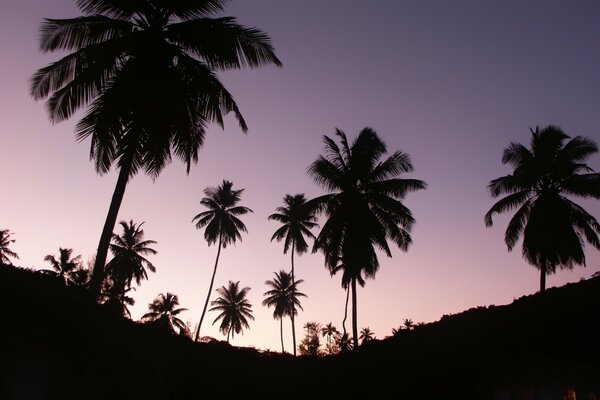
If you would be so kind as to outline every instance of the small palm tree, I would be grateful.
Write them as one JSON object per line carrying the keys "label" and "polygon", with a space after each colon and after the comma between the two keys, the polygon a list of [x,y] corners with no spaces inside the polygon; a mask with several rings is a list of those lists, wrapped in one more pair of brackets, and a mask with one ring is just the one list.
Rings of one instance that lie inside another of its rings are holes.
{"label": "small palm tree", "polygon": [[196,221],[196,228],[199,229],[206,227],[204,233],[204,237],[209,246],[217,242],[218,248],[215,263],[208,292],[194,340],[198,341],[200,331],[205,315],[214,283],[221,250],[229,244],[234,244],[238,238],[241,242],[241,232],[247,232],[246,225],[237,217],[254,211],[246,207],[237,205],[241,199],[241,195],[244,189],[232,190],[233,183],[224,179],[222,184],[216,188],[212,187],[206,188],[204,192],[206,196],[199,202],[208,209],[195,216],[192,221]]}
{"label": "small palm tree", "polygon": [[367,342],[375,339],[375,333],[371,331],[369,327],[366,327],[361,329],[360,335],[359,339],[361,340],[361,344],[363,344]]}
{"label": "small palm tree", "polygon": [[[275,238],[278,242],[284,239],[284,254],[291,250],[291,280],[295,282],[294,261],[294,253],[300,255],[308,251],[308,246],[304,237],[315,238],[310,229],[317,227],[314,211],[307,207],[306,200],[304,194],[297,194],[292,196],[288,194],[283,199],[285,205],[276,209],[277,212],[268,216],[269,220],[273,220],[282,223],[281,227],[277,229],[271,238],[272,242]],[[296,354],[295,315],[291,315],[294,357]]]}
{"label": "small palm tree", "polygon": [[219,329],[225,335],[227,335],[227,342],[236,334],[243,333],[243,328],[249,328],[248,319],[254,320],[252,313],[252,307],[246,296],[250,289],[249,287],[239,288],[239,282],[230,281],[227,287],[223,286],[216,290],[219,294],[216,300],[212,301],[210,311],[219,311],[220,313],[213,322],[213,324],[220,320],[221,322]]}
{"label": "small palm tree", "polygon": [[327,336],[327,344],[328,348],[330,347],[331,343],[331,338],[337,334],[339,333],[339,332],[332,322],[330,322],[323,327],[321,331],[323,337]]}
{"label": "small palm tree", "polygon": [[137,224],[130,220],[130,222],[121,221],[120,224],[123,230],[121,235],[113,234],[112,240],[113,242],[110,247],[113,257],[106,267],[109,279],[112,283],[115,294],[123,298],[130,289],[133,280],[140,286],[142,279],[148,279],[147,271],[156,272],[155,266],[144,256],[157,254],[157,251],[148,246],[157,243],[152,240],[144,240],[144,231],[142,228],[143,223]]}
{"label": "small palm tree", "polygon": [[50,263],[52,270],[45,269],[40,271],[50,275],[59,277],[66,283],[70,282],[73,273],[81,268],[81,255],[78,255],[72,258],[73,249],[63,248],[59,248],[59,254],[58,258],[50,254],[45,256],[44,260]]}
{"label": "small palm tree", "polygon": [[280,331],[282,350],[282,354],[284,351],[283,328],[283,317],[289,315],[291,319],[297,312],[298,308],[302,309],[299,297],[308,297],[303,293],[297,291],[297,286],[304,281],[302,280],[293,281],[291,273],[281,270],[275,273],[275,280],[266,280],[265,284],[272,289],[264,293],[264,296],[268,296],[262,302],[263,306],[274,307],[273,317],[280,320]]}
{"label": "small palm tree", "polygon": [[160,293],[154,301],[148,305],[150,311],[142,316],[142,320],[149,321],[157,321],[168,328],[170,331],[175,332],[176,327],[181,335],[186,331],[186,325],[182,320],[177,317],[177,315],[186,310],[185,308],[176,308],[179,304],[178,296],[171,293],[164,294]]}
{"label": "small palm tree", "polygon": [[357,284],[364,286],[366,278],[374,278],[379,267],[379,263],[375,248],[381,249],[390,258],[392,254],[388,242],[388,238],[403,251],[407,251],[412,239],[409,232],[415,221],[410,210],[400,202],[408,192],[427,188],[423,181],[414,179],[400,179],[400,175],[414,170],[409,155],[400,151],[393,152],[388,158],[380,160],[387,152],[387,147],[374,130],[365,127],[350,146],[344,132],[338,129],[336,134],[340,140],[340,146],[328,136],[324,136],[325,153],[309,166],[308,172],[317,184],[329,191],[330,193],[309,201],[309,208],[325,213],[327,217],[315,242],[313,251],[321,250],[324,254],[326,266],[332,274],[342,269],[342,288],[349,287],[352,293],[352,321],[354,348],[358,347],[357,294]]}
{"label": "small palm tree", "polygon": [[12,265],[9,257],[19,259],[18,255],[13,251],[9,249],[9,245],[15,242],[15,240],[10,238],[11,234],[9,230],[0,230],[0,264]]}
{"label": "small palm tree", "polygon": [[532,135],[530,149],[519,143],[512,143],[503,151],[502,164],[509,164],[514,168],[513,173],[493,180],[488,185],[492,197],[505,196],[495,203],[485,215],[485,226],[492,226],[492,218],[494,214],[517,209],[510,221],[505,233],[505,242],[510,252],[522,236],[522,252],[525,259],[532,265],[540,270],[540,292],[545,290],[547,275],[555,272],[557,267],[570,269],[577,264],[585,266],[585,255],[583,249],[584,240],[600,250],[600,225],[597,220],[580,206],[571,200],[572,197],[593,198],[600,199],[600,173],[591,173],[592,169],[584,161],[599,150],[597,146],[591,139],[579,136],[572,139],[558,127],[549,126],[543,129],[530,130]]}
{"label": "small palm tree", "polygon": [[346,333],[341,334],[337,335],[336,339],[337,345],[342,353],[353,349],[353,345],[354,341],[352,337],[351,337]]}
{"label": "small palm tree", "polygon": [[409,330],[409,331],[414,329],[415,325],[411,318],[407,318],[409,319],[404,319],[403,322],[404,329]]}

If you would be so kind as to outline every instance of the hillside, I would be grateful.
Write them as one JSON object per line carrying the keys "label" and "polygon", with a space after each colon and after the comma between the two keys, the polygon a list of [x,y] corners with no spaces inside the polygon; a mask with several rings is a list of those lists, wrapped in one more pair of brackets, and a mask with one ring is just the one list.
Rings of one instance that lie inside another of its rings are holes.
{"label": "hillside", "polygon": [[518,299],[510,305],[475,308],[381,341],[370,342],[352,354],[322,358],[300,358],[231,347],[223,343],[195,344],[185,338],[171,335],[154,326],[140,324],[114,316],[105,307],[95,304],[82,289],[64,286],[56,279],[23,269],[0,266],[0,312],[4,319],[0,332],[0,399],[199,399],[216,396],[220,398],[384,398],[474,398],[529,398],[538,384],[547,398],[559,398],[569,386],[576,389],[581,399],[589,392],[600,393],[600,277]]}

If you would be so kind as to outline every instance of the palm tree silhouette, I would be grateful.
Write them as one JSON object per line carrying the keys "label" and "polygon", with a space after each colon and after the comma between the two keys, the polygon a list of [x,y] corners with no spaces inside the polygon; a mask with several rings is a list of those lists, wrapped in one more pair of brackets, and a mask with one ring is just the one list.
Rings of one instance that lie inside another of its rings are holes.
{"label": "palm tree silhouette", "polygon": [[293,281],[291,273],[282,270],[276,272],[274,280],[268,280],[264,283],[272,289],[263,294],[268,297],[262,301],[263,306],[274,307],[273,317],[280,320],[280,332],[282,349],[282,353],[284,352],[283,327],[283,317],[287,315],[293,320],[293,315],[297,314],[297,308],[303,309],[298,297],[308,297],[303,293],[297,291],[297,286],[304,281],[302,280]]}
{"label": "palm tree silhouette", "polygon": [[0,264],[11,265],[11,261],[10,261],[9,257],[19,259],[18,255],[13,251],[9,249],[10,244],[15,242],[15,240],[11,238],[11,234],[12,235],[8,229],[6,230],[0,230]]}
{"label": "palm tree silhouette", "polygon": [[414,329],[415,325],[411,318],[407,318],[409,319],[404,319],[403,322],[404,329],[408,330],[409,331]]}
{"label": "palm tree silhouette", "polygon": [[223,286],[216,290],[220,296],[215,300],[211,302],[211,307],[210,311],[219,311],[220,313],[213,322],[213,324],[220,320],[222,321],[219,328],[222,333],[227,335],[227,341],[229,344],[230,336],[233,338],[235,334],[243,333],[243,328],[249,328],[248,319],[254,320],[252,313],[252,307],[246,296],[250,288],[246,287],[239,289],[239,282],[229,281],[228,286]]}
{"label": "palm tree silhouette", "polygon": [[45,269],[40,271],[50,275],[59,277],[63,280],[65,284],[71,282],[72,275],[78,270],[81,269],[81,254],[72,258],[73,249],[59,248],[59,254],[58,258],[50,254],[45,256],[44,260],[50,263],[52,270]]}
{"label": "palm tree silhouette", "polygon": [[[283,224],[277,229],[271,238],[272,242],[275,238],[278,242],[284,239],[284,255],[291,249],[291,281],[295,282],[294,261],[294,252],[300,255],[308,251],[308,244],[306,243],[305,236],[314,239],[315,237],[309,229],[319,226],[315,222],[316,218],[313,211],[306,206],[306,199],[304,194],[297,194],[292,196],[288,194],[283,199],[285,205],[276,209],[276,213],[270,215],[267,219],[277,221]],[[291,314],[291,319],[292,325],[293,351],[295,357],[296,355],[295,314]]]}
{"label": "palm tree silhouette", "polygon": [[392,256],[387,241],[389,237],[401,250],[406,251],[412,240],[409,232],[414,222],[410,210],[399,201],[409,192],[427,188],[422,180],[398,178],[399,174],[412,171],[413,167],[408,154],[397,151],[381,162],[380,158],[388,152],[385,145],[372,128],[364,128],[350,147],[347,141],[345,133],[338,129],[336,134],[340,140],[341,147],[330,137],[324,135],[325,153],[309,166],[308,171],[316,183],[332,193],[310,200],[309,205],[319,212],[325,212],[327,219],[315,241],[313,251],[322,250],[325,256],[325,263],[332,274],[339,269],[343,269],[342,287],[349,283],[352,291],[352,317],[354,348],[358,347],[357,296],[356,284],[365,285],[364,277],[374,278],[379,266],[375,246],[384,251],[388,257]]}
{"label": "palm tree silhouette", "polygon": [[193,218],[192,222],[196,221],[196,228],[199,229],[206,227],[203,235],[209,246],[217,242],[218,249],[212,276],[206,299],[198,326],[196,331],[195,340],[197,342],[207,308],[212,290],[217,269],[221,248],[225,248],[228,244],[236,242],[237,239],[242,240],[240,232],[247,232],[246,226],[237,216],[244,215],[253,211],[247,207],[237,205],[241,199],[241,195],[244,189],[232,190],[233,183],[224,179],[222,184],[216,188],[212,187],[206,188],[204,192],[206,196],[199,202],[209,210],[200,213]]}
{"label": "palm tree silhouette", "polygon": [[150,311],[142,316],[142,320],[149,321],[157,321],[164,326],[168,327],[170,331],[175,332],[175,328],[179,329],[180,334],[186,331],[186,324],[176,316],[187,309],[183,308],[176,308],[179,304],[178,296],[168,292],[166,295],[160,293],[154,301],[148,305]]}
{"label": "palm tree silhouette", "polygon": [[327,323],[322,329],[322,335],[323,337],[327,336],[327,347],[330,348],[331,342],[331,337],[334,336],[339,333],[339,332],[332,322]]}
{"label": "palm tree silhouette", "polygon": [[505,241],[510,252],[522,235],[522,250],[524,258],[532,265],[540,269],[540,291],[545,291],[546,275],[556,272],[556,267],[572,269],[575,264],[585,265],[585,255],[583,249],[584,239],[596,248],[600,250],[600,223],[579,205],[572,201],[569,197],[600,198],[600,173],[591,173],[592,169],[584,162],[587,158],[598,151],[598,147],[591,139],[579,136],[570,139],[559,127],[549,126],[541,130],[537,126],[535,130],[530,129],[532,135],[530,149],[519,143],[511,143],[503,152],[502,163],[511,165],[514,169],[513,173],[493,180],[488,185],[492,197],[505,196],[495,203],[485,215],[485,223],[489,228],[493,223],[492,218],[495,213],[505,212],[518,208],[509,223],[505,233]]}
{"label": "palm tree silhouette", "polygon": [[84,16],[70,19],[45,19],[41,28],[40,48],[42,52],[70,52],[58,61],[38,70],[31,79],[30,92],[35,100],[49,98],[46,104],[51,121],[55,123],[68,119],[78,110],[87,107],[87,112],[76,126],[76,137],[79,142],[91,137],[90,156],[98,173],[105,174],[116,163],[119,174],[99,243],[91,286],[94,293],[99,295],[109,244],[127,183],[141,168],[154,179],[171,160],[173,154],[185,163],[189,173],[190,165],[198,161],[198,152],[203,143],[207,125],[214,121],[223,127],[225,114],[233,112],[242,130],[247,132],[247,126],[232,96],[218,79],[215,72],[246,67],[253,68],[269,65],[283,65],[276,56],[267,34],[258,29],[241,26],[233,17],[208,18],[223,9],[227,0],[206,0],[179,2],[148,0],[131,2],[75,0]]}
{"label": "palm tree silhouette", "polygon": [[113,242],[110,247],[113,257],[106,267],[107,273],[112,281],[115,294],[123,301],[126,293],[131,289],[131,284],[134,279],[137,285],[141,284],[142,279],[148,279],[147,271],[156,272],[155,266],[147,259],[144,256],[157,254],[157,251],[148,246],[157,243],[152,240],[144,240],[144,231],[142,228],[143,223],[137,224],[130,220],[130,222],[121,221],[120,224],[123,230],[121,235],[113,234],[112,240]]}
{"label": "palm tree silhouette", "polygon": [[360,335],[359,339],[361,340],[361,344],[363,344],[367,342],[375,339],[375,333],[371,331],[369,327],[366,327],[361,329]]}

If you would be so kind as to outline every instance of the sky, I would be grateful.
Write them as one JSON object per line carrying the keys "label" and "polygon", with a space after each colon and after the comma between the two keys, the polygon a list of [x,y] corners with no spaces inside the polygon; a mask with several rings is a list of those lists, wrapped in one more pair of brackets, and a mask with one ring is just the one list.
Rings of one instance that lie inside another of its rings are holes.
{"label": "sky", "polygon": [[[242,218],[249,230],[240,243],[222,250],[214,288],[233,280],[251,288],[249,295],[255,318],[247,332],[231,341],[236,345],[279,350],[279,323],[272,318],[272,310],[261,306],[265,283],[277,270],[290,268],[290,254],[283,255],[283,244],[269,241],[278,224],[267,219],[287,194],[304,193],[310,198],[324,193],[305,172],[307,168],[323,151],[322,135],[333,135],[337,127],[353,139],[363,127],[373,127],[390,150],[410,153],[415,171],[405,176],[425,180],[429,189],[409,194],[404,202],[417,220],[412,233],[414,243],[406,253],[395,248],[391,259],[380,253],[381,266],[376,278],[358,290],[359,327],[369,327],[381,339],[408,318],[416,322],[430,322],[473,307],[505,304],[539,289],[539,272],[522,259],[520,247],[509,253],[503,239],[509,215],[496,217],[492,228],[485,228],[483,216],[494,202],[486,188],[490,180],[511,172],[501,161],[502,150],[512,142],[530,143],[530,128],[558,125],[570,136],[583,135],[600,143],[600,3],[594,0],[427,1],[289,0],[231,1],[222,15],[236,16],[241,24],[266,30],[284,67],[220,72],[220,78],[234,96],[250,128],[248,134],[242,133],[233,117],[227,117],[224,128],[210,126],[198,162],[187,175],[183,164],[175,160],[155,181],[139,173],[128,185],[118,219],[144,222],[145,238],[155,240],[158,254],[150,259],[158,270],[134,292],[133,318],[138,320],[158,293],[175,292],[186,310],[181,319],[197,324],[209,284],[217,248],[209,245],[190,220],[204,208],[199,204],[204,189],[230,179],[236,188],[244,188],[241,203],[255,212]],[[38,69],[59,58],[59,54],[41,54],[38,49],[38,31],[42,18],[68,18],[81,15],[71,0],[7,0],[0,3],[0,174],[3,189],[0,198],[0,229],[10,229],[16,240],[12,248],[21,256],[16,265],[38,269],[50,267],[42,259],[66,246],[87,261],[95,252],[116,180],[114,171],[100,177],[89,160],[89,142],[76,143],[73,129],[81,114],[52,126],[43,105],[28,95],[28,79]],[[296,257],[296,276],[304,280],[299,289],[307,295],[297,321],[298,339],[302,337],[301,327],[309,320],[341,327],[345,298],[340,276],[329,276],[321,253]],[[600,270],[600,252],[588,245],[586,249],[587,266],[549,276],[548,287],[579,281]],[[208,313],[201,333],[221,339],[213,312]],[[600,219],[600,201],[579,201],[595,217]],[[588,159],[591,167],[600,171],[600,153]],[[291,333],[285,324],[286,348],[291,351]]]}

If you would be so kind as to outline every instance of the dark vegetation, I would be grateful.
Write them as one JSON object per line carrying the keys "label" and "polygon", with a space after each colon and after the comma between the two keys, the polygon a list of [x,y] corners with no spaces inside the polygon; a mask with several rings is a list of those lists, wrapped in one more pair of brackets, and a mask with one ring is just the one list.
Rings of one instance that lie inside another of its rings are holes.
{"label": "dark vegetation", "polygon": [[194,343],[188,338],[174,334],[162,324],[137,323],[115,314],[110,307],[98,305],[88,291],[76,286],[66,286],[59,278],[10,266],[0,266],[0,311],[4,321],[0,335],[0,398],[17,399],[34,398],[57,399],[73,398],[92,399],[197,399],[218,396],[222,398],[382,398],[390,396],[403,399],[418,398],[524,398],[540,384],[541,391],[559,399],[568,387],[574,387],[584,400],[587,392],[600,392],[600,318],[600,277],[524,297],[507,306],[478,307],[456,315],[445,316],[438,322],[399,331],[389,339],[369,341],[353,352],[331,357],[298,357],[229,346],[224,342]]}

